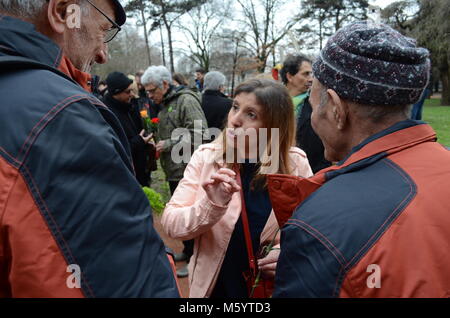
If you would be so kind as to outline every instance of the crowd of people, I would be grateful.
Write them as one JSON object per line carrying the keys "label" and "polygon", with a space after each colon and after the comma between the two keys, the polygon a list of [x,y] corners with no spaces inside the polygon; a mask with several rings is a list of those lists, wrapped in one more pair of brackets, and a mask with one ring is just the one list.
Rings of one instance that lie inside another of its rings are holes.
{"label": "crowd of people", "polygon": [[[386,25],[366,21],[355,22],[335,32],[314,61],[298,53],[282,60],[281,81],[256,76],[241,83],[227,96],[226,78],[222,72],[196,69],[193,86],[181,73],[172,73],[164,66],[151,66],[130,76],[117,69],[100,82],[90,74],[93,63],[107,63],[107,46],[127,20],[120,1],[87,0],[78,2],[84,15],[79,29],[68,27],[68,0],[0,1],[0,157],[0,297],[180,297],[177,277],[188,277],[191,298],[304,297],[450,297],[450,196],[450,151],[438,143],[431,125],[411,117],[411,105],[422,102],[429,82],[430,58],[428,50]],[[184,251],[174,255],[164,244],[154,227],[151,207],[141,187],[152,187],[151,175],[159,159],[172,195],[164,210],[160,223],[169,237],[183,241]],[[188,265],[177,270],[173,262],[186,261]]]}

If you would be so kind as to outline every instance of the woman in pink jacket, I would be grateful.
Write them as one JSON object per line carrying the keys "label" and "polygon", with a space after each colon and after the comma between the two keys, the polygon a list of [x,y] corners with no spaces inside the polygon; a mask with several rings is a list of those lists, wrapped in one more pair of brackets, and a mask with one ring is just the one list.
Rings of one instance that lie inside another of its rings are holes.
{"label": "woman in pink jacket", "polygon": [[[244,198],[253,249],[256,255],[259,247],[275,239],[277,244],[279,240],[277,236],[278,226],[267,191],[265,173],[277,173],[308,177],[312,175],[305,153],[294,146],[295,130],[294,113],[291,99],[285,87],[277,82],[263,79],[252,79],[236,87],[234,102],[228,116],[227,127],[213,143],[200,146],[194,153],[175,192],[167,205],[162,218],[163,227],[170,237],[182,240],[195,239],[194,253],[189,264],[190,297],[248,297],[249,295],[243,273],[249,269],[249,264],[241,214],[242,208],[242,192]],[[274,249],[265,258],[258,260],[259,268],[267,278],[274,276],[279,250]]]}

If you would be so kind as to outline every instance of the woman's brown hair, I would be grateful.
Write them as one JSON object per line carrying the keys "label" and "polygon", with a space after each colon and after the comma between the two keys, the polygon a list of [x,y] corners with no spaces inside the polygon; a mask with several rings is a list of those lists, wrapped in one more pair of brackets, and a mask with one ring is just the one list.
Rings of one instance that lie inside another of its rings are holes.
{"label": "woman's brown hair", "polygon": [[[263,128],[267,128],[267,156],[272,157],[271,129],[275,128],[279,129],[279,134],[278,145],[279,156],[278,157],[278,171],[270,171],[270,173],[290,174],[293,169],[289,155],[290,148],[295,145],[295,122],[293,105],[292,100],[285,86],[273,80],[267,79],[250,79],[237,87],[234,93],[234,97],[242,93],[253,93],[256,97],[257,102],[261,107],[263,111]],[[258,163],[260,164],[257,174],[256,179],[264,178],[265,185],[265,167],[270,166],[271,162],[261,162],[260,158]],[[216,142],[220,143],[223,148],[222,159],[225,159],[227,146],[225,128],[222,134],[222,138],[218,138]],[[227,167],[231,168],[236,164],[227,163]]]}

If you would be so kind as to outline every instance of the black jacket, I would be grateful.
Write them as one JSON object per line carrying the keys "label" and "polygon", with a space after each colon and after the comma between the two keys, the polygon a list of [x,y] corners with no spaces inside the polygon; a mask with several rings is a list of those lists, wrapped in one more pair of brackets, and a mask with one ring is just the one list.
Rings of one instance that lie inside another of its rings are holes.
{"label": "black jacket", "polygon": [[[152,211],[147,198],[133,175],[130,147],[120,123],[115,115],[98,99],[82,88],[79,80],[74,80],[57,71],[63,55],[61,49],[47,37],[37,32],[32,24],[0,15],[0,183],[1,187],[0,210],[0,297],[63,297],[67,294],[90,297],[112,298],[117,297],[178,297],[178,290],[162,241],[153,226]],[[69,264],[76,264],[81,272],[79,288],[69,289],[66,283],[71,274],[67,272]],[[14,62],[17,57],[23,57],[40,66],[34,68],[24,61]]]}
{"label": "black jacket", "polygon": [[314,131],[311,125],[311,118],[312,110],[311,106],[309,102],[309,98],[306,98],[300,114],[297,120],[297,126],[296,141],[297,147],[301,148],[307,155],[313,174],[331,165],[331,163],[324,158],[324,148],[323,144],[321,140]]}
{"label": "black jacket", "polygon": [[148,163],[149,157],[149,152],[154,153],[155,149],[154,145],[146,144],[139,134],[142,131],[143,127],[142,121],[140,117],[139,111],[135,105],[121,102],[115,99],[108,93],[104,98],[104,102],[113,112],[119,120],[130,144],[132,156],[137,180],[143,186],[149,186],[150,172]]}
{"label": "black jacket", "polygon": [[154,103],[151,99],[147,97],[145,90],[141,90],[140,92],[139,90],[139,97],[132,100],[132,103],[136,106],[139,111],[143,110],[147,110],[148,113],[150,118],[157,118],[160,110],[160,106]]}
{"label": "black jacket", "polygon": [[205,114],[206,119],[208,124],[208,128],[214,128],[223,129],[228,114],[232,105],[232,100],[227,97],[219,91],[208,90],[202,93],[202,108]]}

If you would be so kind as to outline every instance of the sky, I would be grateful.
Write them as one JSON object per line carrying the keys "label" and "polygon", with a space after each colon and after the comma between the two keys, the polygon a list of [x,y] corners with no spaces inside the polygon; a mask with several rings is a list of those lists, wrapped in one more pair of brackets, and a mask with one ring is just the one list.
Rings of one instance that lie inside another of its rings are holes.
{"label": "sky", "polygon": [[388,5],[396,1],[390,0],[370,0],[372,1],[368,1],[373,5],[376,5],[382,7],[380,8],[384,8]]}

